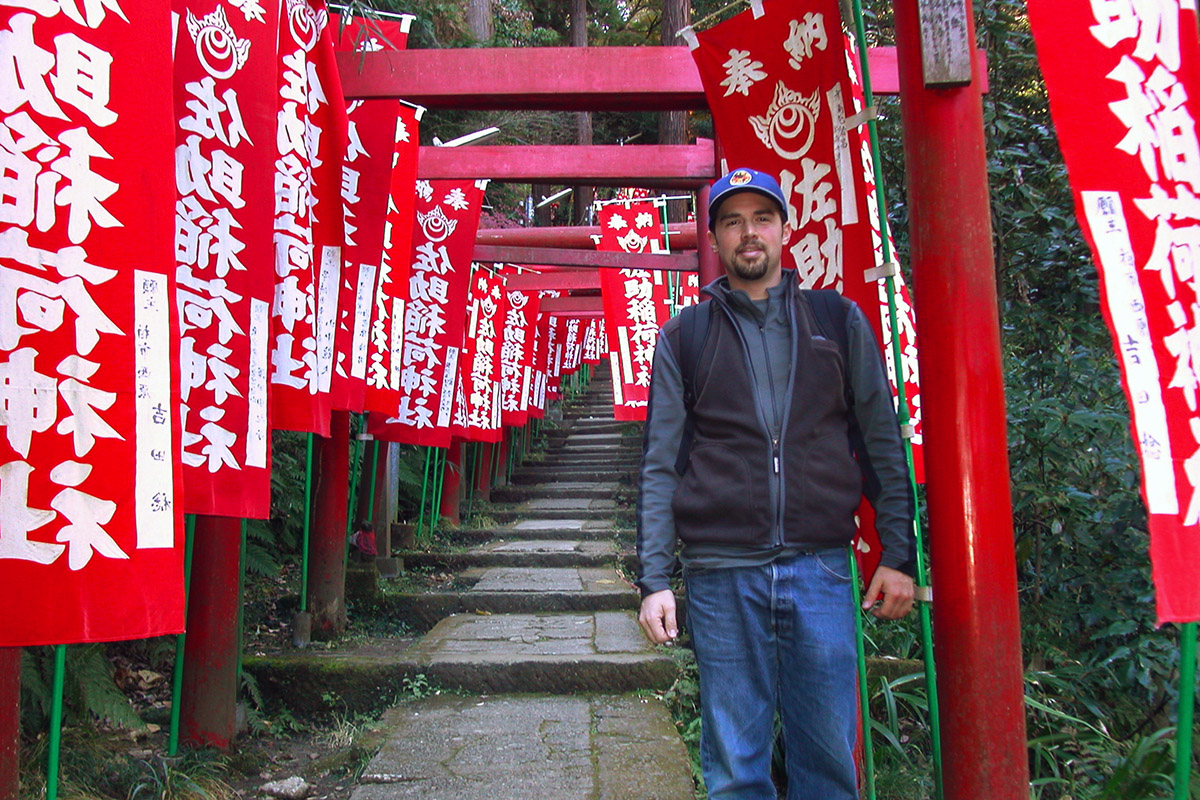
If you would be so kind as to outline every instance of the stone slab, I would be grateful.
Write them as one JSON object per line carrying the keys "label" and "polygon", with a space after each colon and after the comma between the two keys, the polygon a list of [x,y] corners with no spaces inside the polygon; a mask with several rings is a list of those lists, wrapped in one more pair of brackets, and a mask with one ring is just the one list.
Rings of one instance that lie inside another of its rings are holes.
{"label": "stone slab", "polygon": [[687,754],[665,707],[656,699],[607,696],[589,697],[433,697],[391,709],[383,719],[389,730],[388,741],[368,765],[351,800],[430,800],[437,797],[458,800],[526,800],[551,796],[557,800],[614,800],[629,798],[655,798],[659,800],[692,800],[694,793]]}
{"label": "stone slab", "polygon": [[570,592],[606,593],[629,590],[628,585],[613,568],[557,568],[535,567],[494,567],[481,570],[469,570],[462,573],[465,578],[480,576],[470,592]]}
{"label": "stone slab", "polygon": [[623,611],[567,612],[528,614],[514,613],[479,615],[460,614],[443,619],[421,640],[412,646],[401,658],[442,687],[478,693],[508,693],[551,692],[567,694],[613,693],[667,689],[677,677],[677,667],[668,654],[648,644],[636,623],[636,610]]}
{"label": "stone slab", "polygon": [[521,505],[519,510],[610,510],[617,507],[616,502],[611,500],[603,500],[584,498],[565,497],[563,498],[542,498],[529,500]]}
{"label": "stone slab", "polygon": [[583,530],[586,520],[570,519],[551,519],[549,520],[525,520],[515,523],[511,528],[515,531],[571,530]]}

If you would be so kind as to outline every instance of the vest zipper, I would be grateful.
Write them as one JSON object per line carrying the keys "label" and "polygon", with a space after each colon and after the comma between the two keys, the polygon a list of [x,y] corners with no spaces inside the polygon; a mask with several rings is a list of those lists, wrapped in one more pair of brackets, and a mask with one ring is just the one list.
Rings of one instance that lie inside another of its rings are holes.
{"label": "vest zipper", "polygon": [[772,423],[779,427],[779,434],[771,436],[773,466],[777,487],[776,496],[775,521],[773,536],[775,546],[782,546],[784,541],[783,528],[784,490],[781,474],[781,456],[779,444],[783,429],[783,425],[774,389],[774,378],[771,366],[771,356],[765,334],[764,326],[761,322],[758,326],[763,350],[763,356],[768,378],[768,385],[771,401],[772,413]]}

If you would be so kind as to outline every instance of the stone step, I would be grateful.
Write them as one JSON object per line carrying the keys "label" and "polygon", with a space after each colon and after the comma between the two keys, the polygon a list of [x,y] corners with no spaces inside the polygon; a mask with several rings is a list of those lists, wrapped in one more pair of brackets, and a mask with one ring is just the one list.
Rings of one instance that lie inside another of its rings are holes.
{"label": "stone step", "polygon": [[466,591],[387,594],[379,599],[378,604],[389,610],[389,615],[421,631],[429,631],[446,618],[458,614],[496,615],[515,614],[540,614],[560,612],[600,612],[639,608],[639,594],[611,567],[558,568],[506,566],[468,569],[456,575],[458,581],[474,581],[474,587]]}
{"label": "stone step", "polygon": [[575,482],[567,482],[498,487],[491,490],[491,501],[496,502],[520,502],[541,498],[585,498],[610,499],[622,488],[620,483],[614,481],[606,482],[579,481]]}
{"label": "stone step", "polygon": [[622,555],[613,542],[601,540],[517,540],[513,541],[493,541],[465,552],[434,552],[408,551],[401,554],[407,568],[434,568],[455,572],[480,567],[596,567],[611,564]]}
{"label": "stone step", "polygon": [[638,626],[634,611],[602,611],[590,613],[458,615],[444,619],[403,654],[404,660],[413,664],[434,683],[447,688],[476,693],[537,692],[558,693],[618,693],[669,688],[678,672],[672,657],[649,644]]}
{"label": "stone step", "polygon": [[695,797],[687,753],[666,707],[655,698],[610,696],[578,697],[464,697],[436,696],[401,705],[386,712],[382,722],[389,732],[386,742],[366,768],[350,800],[528,800],[551,797],[557,800],[591,800],[595,798],[655,798],[659,800],[691,800]]}
{"label": "stone step", "polygon": [[495,539],[518,540],[582,540],[589,541],[632,537],[635,533],[631,528],[617,528],[611,519],[599,520],[526,520],[508,525],[485,528],[462,528],[451,531],[447,534],[452,541],[468,543],[491,541]]}
{"label": "stone step", "polygon": [[628,477],[632,472],[628,469],[607,466],[601,462],[591,467],[575,466],[555,467],[551,466],[525,467],[514,472],[511,478],[511,483],[521,485],[561,482],[576,482],[589,479],[607,482],[615,482]]}
{"label": "stone step", "polygon": [[[488,515],[499,523],[518,523],[524,521],[567,520],[611,520],[618,509],[614,507],[603,509],[524,509],[510,508],[506,509],[494,506],[488,510]],[[596,503],[613,502],[597,500]]]}
{"label": "stone step", "polygon": [[529,462],[521,466],[556,467],[569,467],[602,465],[612,467],[635,467],[639,465],[641,458],[639,452],[630,452],[626,454],[607,456],[599,456],[592,454],[569,454],[549,455],[541,461]]}

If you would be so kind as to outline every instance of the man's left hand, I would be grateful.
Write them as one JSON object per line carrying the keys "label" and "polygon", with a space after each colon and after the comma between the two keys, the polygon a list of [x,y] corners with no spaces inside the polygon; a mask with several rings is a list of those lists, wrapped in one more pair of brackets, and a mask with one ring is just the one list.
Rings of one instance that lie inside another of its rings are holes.
{"label": "man's left hand", "polygon": [[862,604],[863,610],[869,610],[876,618],[899,619],[907,615],[913,607],[914,589],[913,579],[901,571],[881,565],[875,571]]}

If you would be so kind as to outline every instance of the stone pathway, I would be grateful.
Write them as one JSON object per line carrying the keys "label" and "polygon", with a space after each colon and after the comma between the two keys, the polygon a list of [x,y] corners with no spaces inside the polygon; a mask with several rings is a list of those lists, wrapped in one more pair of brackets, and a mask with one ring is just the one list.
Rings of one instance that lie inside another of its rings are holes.
{"label": "stone pathway", "polygon": [[408,567],[431,566],[454,571],[463,590],[405,596],[406,619],[427,632],[388,666],[395,674],[423,675],[433,684],[460,691],[463,695],[430,697],[400,705],[386,714],[387,742],[366,768],[352,800],[528,800],[539,797],[560,800],[692,800],[694,793],[687,753],[665,706],[648,692],[670,687],[678,669],[668,654],[647,644],[636,623],[637,593],[614,568],[619,559],[630,557],[617,543],[631,541],[631,532],[618,529],[615,494],[637,467],[637,443],[622,439],[621,424],[611,420],[611,387],[606,376],[595,378],[583,400],[566,414],[564,430],[553,435],[545,458],[519,468],[510,487],[492,491],[497,528],[463,535],[473,545],[466,552],[405,555]]}

